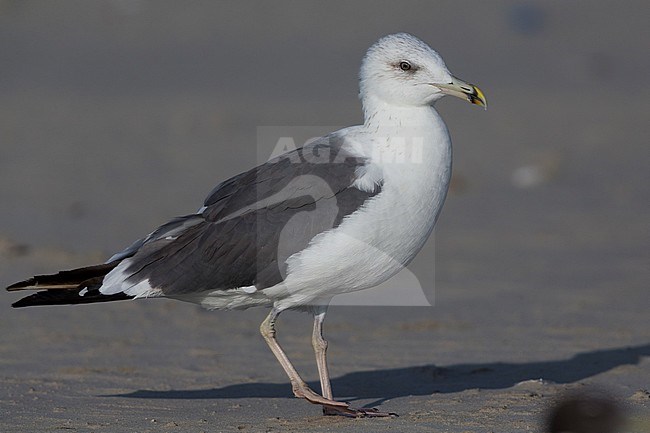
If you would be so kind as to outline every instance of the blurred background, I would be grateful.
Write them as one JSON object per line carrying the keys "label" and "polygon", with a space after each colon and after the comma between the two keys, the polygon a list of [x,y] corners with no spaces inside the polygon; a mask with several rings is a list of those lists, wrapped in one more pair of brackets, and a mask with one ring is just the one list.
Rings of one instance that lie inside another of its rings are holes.
{"label": "blurred background", "polygon": [[[436,307],[420,309],[335,309],[330,316],[339,351],[332,369],[335,375],[366,369],[445,365],[462,376],[466,364],[493,372],[496,365],[529,365],[526,374],[511,376],[508,368],[484,380],[441,391],[467,393],[472,388],[510,389],[518,380],[543,378],[570,386],[587,382],[607,387],[639,413],[648,414],[650,277],[650,80],[650,5],[645,1],[564,1],[242,2],[134,0],[24,1],[1,0],[0,5],[0,284],[6,285],[30,275],[101,261],[172,217],[195,211],[215,184],[260,162],[257,127],[352,125],[362,121],[356,81],[364,51],[381,36],[400,31],[412,33],[440,52],[453,74],[482,88],[490,104],[487,112],[456,100],[442,100],[437,106],[451,131],[455,154],[452,190],[433,238],[410,267]],[[145,358],[155,363],[183,352],[173,366],[192,364],[193,357],[212,366],[176,375],[178,381],[169,387],[196,388],[216,368],[212,350],[229,354],[220,367],[226,383],[268,379],[284,382],[279,366],[257,374],[245,355],[255,349],[271,360],[255,333],[264,311],[208,316],[192,306],[162,302],[68,309],[9,310],[17,296],[2,292],[0,362],[5,373],[5,403],[15,405],[6,427],[32,419],[24,399],[26,382],[52,376],[73,389],[88,378],[80,370],[66,371],[70,364],[114,372],[107,349],[93,339],[125,338],[125,345],[141,344],[165,326],[166,343],[118,356],[131,368]],[[546,400],[523,405],[517,416],[507,411],[485,413],[485,423],[531,425]],[[288,350],[305,351],[304,368],[313,375],[307,324],[289,339]],[[572,358],[591,353],[589,368],[577,361],[564,365],[575,375],[544,377],[548,362]],[[472,405],[437,402],[434,410],[416,398],[421,413],[444,413],[449,421]],[[224,332],[220,347],[194,353],[188,349],[214,333]],[[438,384],[424,390],[407,387],[393,398],[415,395],[427,402]],[[363,343],[350,337],[345,327],[373,329]],[[228,338],[244,330],[249,340],[238,353]],[[156,375],[139,372],[140,388],[155,388]],[[75,417],[64,411],[52,417],[62,424]],[[496,402],[513,397],[504,390],[491,396]],[[131,387],[121,382],[110,386],[127,392]],[[299,402],[283,399],[281,405],[302,407]],[[413,370],[406,383],[421,381]],[[65,353],[66,349],[82,351],[77,358]],[[466,398],[482,408],[485,400]],[[94,325],[61,331],[91,321]],[[439,371],[434,382],[447,380]]]}

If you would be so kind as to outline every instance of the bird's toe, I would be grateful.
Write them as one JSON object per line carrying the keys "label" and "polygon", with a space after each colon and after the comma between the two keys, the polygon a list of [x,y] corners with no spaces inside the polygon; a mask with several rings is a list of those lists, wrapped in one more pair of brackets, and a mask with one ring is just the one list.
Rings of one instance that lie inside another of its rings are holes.
{"label": "bird's toe", "polygon": [[375,408],[353,408],[348,406],[346,407],[336,407],[325,405],[323,405],[323,414],[327,416],[343,416],[356,418],[373,417],[398,417],[397,413],[387,412],[381,412]]}

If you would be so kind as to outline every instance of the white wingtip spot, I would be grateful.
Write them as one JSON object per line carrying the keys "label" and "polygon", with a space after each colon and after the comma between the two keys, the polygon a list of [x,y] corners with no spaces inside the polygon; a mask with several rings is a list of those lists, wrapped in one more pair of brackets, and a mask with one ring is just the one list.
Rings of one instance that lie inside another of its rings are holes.
{"label": "white wingtip spot", "polygon": [[255,293],[257,290],[258,289],[254,286],[248,286],[240,288],[243,292],[250,294]]}

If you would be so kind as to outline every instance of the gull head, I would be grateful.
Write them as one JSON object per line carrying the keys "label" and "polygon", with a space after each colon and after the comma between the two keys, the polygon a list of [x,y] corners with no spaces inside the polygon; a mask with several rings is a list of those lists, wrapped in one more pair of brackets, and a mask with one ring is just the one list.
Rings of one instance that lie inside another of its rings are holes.
{"label": "gull head", "polygon": [[410,106],[421,106],[430,105],[447,94],[465,99],[472,103],[487,108],[487,102],[481,90],[477,87],[453,76],[449,71],[440,55],[419,39],[407,33],[398,33],[381,38],[369,48],[363,60],[360,73],[360,95],[362,99],[376,98],[391,105]]}

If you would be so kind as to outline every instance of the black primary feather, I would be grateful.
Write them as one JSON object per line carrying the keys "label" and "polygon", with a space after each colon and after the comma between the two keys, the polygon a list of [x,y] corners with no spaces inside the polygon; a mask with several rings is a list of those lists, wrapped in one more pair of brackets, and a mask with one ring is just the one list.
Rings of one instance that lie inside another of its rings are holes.
{"label": "black primary feather", "polygon": [[7,287],[8,291],[31,290],[39,290],[38,292],[23,298],[11,305],[15,308],[31,306],[77,304],[83,304],[130,299],[133,297],[122,293],[111,295],[103,295],[98,291],[106,274],[119,265],[119,260],[114,262],[58,272],[55,274],[35,276]]}
{"label": "black primary feather", "polygon": [[119,293],[111,295],[103,295],[97,289],[89,290],[82,296],[79,295],[80,290],[64,290],[50,289],[37,292],[33,294],[23,298],[12,304],[12,307],[17,308],[33,306],[60,305],[67,305],[84,304],[133,299],[133,297],[123,293]]}

